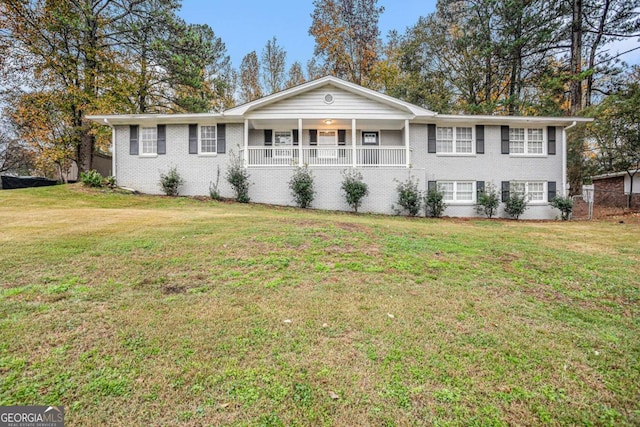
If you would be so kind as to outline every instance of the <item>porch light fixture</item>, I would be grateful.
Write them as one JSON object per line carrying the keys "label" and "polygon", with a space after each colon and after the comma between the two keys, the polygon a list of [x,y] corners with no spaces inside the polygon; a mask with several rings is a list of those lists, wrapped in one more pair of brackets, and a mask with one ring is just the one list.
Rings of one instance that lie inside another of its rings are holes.
{"label": "porch light fixture", "polygon": [[325,124],[330,125],[332,122],[332,120],[330,119],[326,119],[324,122]]}

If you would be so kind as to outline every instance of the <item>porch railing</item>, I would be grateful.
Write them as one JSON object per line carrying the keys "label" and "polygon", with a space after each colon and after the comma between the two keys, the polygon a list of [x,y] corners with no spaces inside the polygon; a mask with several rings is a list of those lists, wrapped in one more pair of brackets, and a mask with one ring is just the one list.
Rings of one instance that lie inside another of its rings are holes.
{"label": "porch railing", "polygon": [[[291,166],[300,165],[300,149],[296,147],[279,148],[267,147],[249,147],[247,151],[241,149],[241,155],[247,159],[248,167]],[[355,166],[360,167],[406,167],[406,149],[402,145],[392,147],[356,147],[356,159]],[[302,163],[311,166],[353,166],[353,147],[302,147]]]}

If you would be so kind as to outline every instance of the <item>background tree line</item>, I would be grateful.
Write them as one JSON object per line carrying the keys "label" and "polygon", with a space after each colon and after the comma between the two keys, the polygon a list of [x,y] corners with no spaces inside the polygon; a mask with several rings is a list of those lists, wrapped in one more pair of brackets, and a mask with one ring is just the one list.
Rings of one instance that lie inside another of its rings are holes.
{"label": "background tree line", "polygon": [[13,135],[41,170],[66,167],[72,159],[78,161],[81,170],[90,169],[90,154],[96,146],[106,148],[106,131],[82,121],[85,114],[108,113],[202,112],[221,110],[330,74],[442,113],[525,115],[590,115],[600,119],[591,126],[577,128],[569,134],[569,173],[572,192],[579,192],[584,176],[616,170],[633,170],[640,147],[637,94],[640,72],[624,63],[611,49],[613,42],[637,38],[640,32],[639,0],[438,0],[435,12],[420,18],[403,32],[393,31],[382,40],[378,24],[384,10],[376,0],[314,0],[309,33],[315,40],[314,56],[304,65],[296,60],[287,68],[287,53],[274,36],[259,50],[249,51],[235,70],[230,63],[223,41],[208,26],[187,24],[176,15],[181,3],[176,0],[0,0],[0,44],[3,96]]}

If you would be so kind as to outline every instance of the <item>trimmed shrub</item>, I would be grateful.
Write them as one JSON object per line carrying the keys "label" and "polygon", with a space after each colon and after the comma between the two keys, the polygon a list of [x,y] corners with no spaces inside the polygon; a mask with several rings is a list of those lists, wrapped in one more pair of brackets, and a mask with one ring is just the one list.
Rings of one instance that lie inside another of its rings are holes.
{"label": "trimmed shrub", "polygon": [[363,199],[367,196],[369,192],[367,184],[363,182],[363,178],[361,173],[354,170],[346,170],[342,172],[344,177],[341,188],[345,195],[346,200],[349,206],[357,213]]}
{"label": "trimmed shrub", "polygon": [[447,206],[444,200],[444,192],[440,191],[437,189],[430,189],[425,196],[425,212],[427,216],[436,217],[441,217],[445,210]]}
{"label": "trimmed shrub", "polygon": [[176,166],[172,166],[166,174],[162,173],[160,175],[160,185],[164,193],[168,196],[179,196],[179,188],[184,182],[184,180],[178,172]]}
{"label": "trimmed shrub", "polygon": [[98,188],[103,186],[103,178],[99,172],[95,170],[91,170],[87,172],[80,172],[80,179],[83,185],[90,187],[96,187]]}
{"label": "trimmed shrub", "polygon": [[551,205],[555,208],[559,209],[561,212],[561,217],[564,222],[569,219],[571,215],[573,208],[574,203],[572,197],[563,197],[557,196],[551,201]]}
{"label": "trimmed shrub", "polygon": [[505,203],[505,211],[511,218],[518,219],[524,213],[528,206],[528,200],[527,196],[523,193],[517,192],[512,191],[509,197]]}
{"label": "trimmed shrub", "polygon": [[478,196],[476,208],[476,212],[484,214],[488,218],[492,218],[497,212],[498,208],[500,204],[500,196],[496,187],[491,184],[487,184],[484,190]]}
{"label": "trimmed shrub", "polygon": [[244,166],[241,158],[231,153],[231,159],[225,175],[226,179],[231,186],[235,194],[236,201],[242,203],[248,203],[250,199],[248,192],[251,184],[250,179],[250,175],[248,171]]}
{"label": "trimmed shrub", "polygon": [[311,204],[315,196],[314,183],[314,179],[311,171],[309,170],[307,164],[303,167],[297,167],[289,183],[289,187],[292,195],[297,206],[301,208],[308,208]]}
{"label": "trimmed shrub", "polygon": [[422,199],[423,201],[422,192],[418,188],[418,180],[414,181],[410,176],[405,182],[399,182],[397,187],[398,197],[397,203],[401,209],[396,209],[392,206],[398,215],[405,211],[410,216],[417,216],[422,207]]}

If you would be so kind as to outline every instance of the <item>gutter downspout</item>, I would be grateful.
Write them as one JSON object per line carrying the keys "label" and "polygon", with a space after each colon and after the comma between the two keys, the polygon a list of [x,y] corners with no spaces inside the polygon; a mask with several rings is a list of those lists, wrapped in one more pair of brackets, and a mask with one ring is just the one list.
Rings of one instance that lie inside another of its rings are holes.
{"label": "gutter downspout", "polygon": [[562,188],[562,196],[566,198],[568,193],[567,188],[567,150],[566,131],[576,126],[577,122],[573,120],[573,123],[567,127],[563,127],[562,136],[562,175],[563,179]]}
{"label": "gutter downspout", "polygon": [[112,155],[112,171],[111,175],[116,178],[116,182],[117,184],[116,169],[116,145],[115,147],[116,138],[115,131],[116,133],[115,127],[111,125],[108,121],[108,119],[104,118],[106,119],[103,119],[105,124],[111,128],[112,132],[112,141],[111,145]]}

